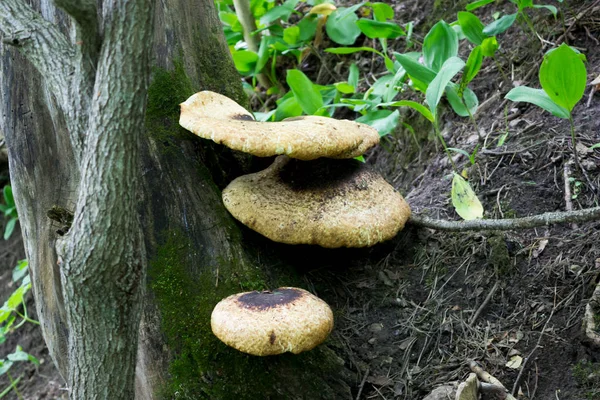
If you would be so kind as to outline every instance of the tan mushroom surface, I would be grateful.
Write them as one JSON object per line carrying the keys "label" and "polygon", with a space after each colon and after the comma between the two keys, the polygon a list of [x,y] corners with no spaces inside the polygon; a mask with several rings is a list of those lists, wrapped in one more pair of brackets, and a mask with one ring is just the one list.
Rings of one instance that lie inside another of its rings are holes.
{"label": "tan mushroom surface", "polygon": [[348,247],[367,247],[392,238],[402,229],[410,214],[410,208],[402,196],[377,173],[360,161],[321,159],[307,162],[279,156],[270,167],[258,173],[242,176],[236,179],[225,188],[222,195],[225,206],[234,217],[247,226],[274,241],[289,244],[314,244],[329,248]]}
{"label": "tan mushroom surface", "polygon": [[186,129],[201,137],[240,151],[263,157],[283,155],[303,160],[310,160],[322,157],[335,158],[352,158],[363,154],[367,150],[380,142],[377,130],[367,125],[352,121],[315,116],[309,116],[290,118],[280,122],[257,122],[249,112],[232,100],[220,94],[208,91],[204,91],[195,94],[181,104],[180,125]]}
{"label": "tan mushroom surface", "polygon": [[274,355],[289,352],[296,354],[312,349],[324,341],[333,329],[333,314],[327,303],[305,290],[291,287],[283,287],[273,291],[240,293],[227,297],[217,304],[211,315],[211,327],[214,334],[224,343],[245,353],[260,356]]}

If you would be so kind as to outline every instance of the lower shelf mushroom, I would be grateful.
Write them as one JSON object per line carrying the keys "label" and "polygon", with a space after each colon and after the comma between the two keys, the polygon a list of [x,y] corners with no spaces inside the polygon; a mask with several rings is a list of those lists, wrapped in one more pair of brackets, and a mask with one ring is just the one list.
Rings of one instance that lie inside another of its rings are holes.
{"label": "lower shelf mushroom", "polygon": [[226,207],[233,216],[247,226],[274,241],[289,244],[316,244],[327,248],[348,247],[367,247],[392,238],[402,229],[410,214],[410,208],[402,196],[377,173],[364,164],[354,160],[343,160],[321,159],[310,161],[302,161],[279,156],[269,168],[258,173],[241,176],[229,184],[223,192],[223,200]]}
{"label": "lower shelf mushroom", "polygon": [[323,342],[333,329],[333,314],[330,307],[322,300],[305,290],[291,287],[284,287],[271,291],[239,293],[228,297],[219,302],[214,309],[211,316],[211,327],[214,334],[226,344],[242,352],[259,356],[275,355],[290,352],[296,354],[312,349]]}

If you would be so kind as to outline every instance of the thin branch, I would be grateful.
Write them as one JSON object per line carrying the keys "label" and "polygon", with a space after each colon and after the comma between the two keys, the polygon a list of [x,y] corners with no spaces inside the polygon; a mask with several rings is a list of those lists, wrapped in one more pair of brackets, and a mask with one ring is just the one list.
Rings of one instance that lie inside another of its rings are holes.
{"label": "thin branch", "polygon": [[1,0],[0,5],[0,34],[4,43],[17,47],[23,56],[29,60],[46,80],[50,90],[57,98],[61,107],[65,107],[68,103],[69,94],[68,90],[70,77],[74,71],[75,47],[69,42],[67,37],[59,31],[57,27],[45,19],[22,0]]}
{"label": "thin branch", "polygon": [[481,219],[466,221],[456,221],[440,220],[417,214],[412,214],[408,222],[416,226],[448,231],[471,231],[494,230],[503,230],[526,229],[556,224],[571,223],[580,223],[600,220],[600,207],[596,207],[581,210],[561,212],[551,212],[527,217],[510,219]]}

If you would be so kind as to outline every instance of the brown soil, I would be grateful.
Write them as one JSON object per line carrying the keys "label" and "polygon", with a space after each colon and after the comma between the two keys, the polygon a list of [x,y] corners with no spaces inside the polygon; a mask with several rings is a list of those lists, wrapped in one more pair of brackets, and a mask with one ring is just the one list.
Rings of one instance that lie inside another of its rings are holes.
{"label": "brown soil", "polygon": [[[600,351],[587,346],[581,328],[582,314],[600,273],[600,222],[507,232],[479,233],[445,233],[409,226],[390,242],[365,250],[317,250],[299,246],[274,246],[251,232],[245,232],[251,242],[276,253],[304,274],[308,287],[334,307],[337,325],[328,344],[344,358],[347,367],[354,373],[353,395],[362,399],[421,399],[439,385],[464,380],[470,371],[468,361],[474,360],[511,390],[516,382],[520,399],[600,400]],[[455,161],[466,171],[485,208],[486,218],[518,217],[565,209],[564,165],[572,160],[568,122],[528,105],[503,101],[504,95],[510,88],[489,59],[471,86],[484,105],[477,115],[478,133],[467,119],[458,118],[446,107],[442,120],[442,129],[449,146],[471,151],[478,145],[484,146],[472,167],[465,157],[457,154]],[[367,159],[406,197],[414,211],[438,218],[458,220],[449,200],[451,170],[429,127],[419,116],[403,109],[405,121],[414,126],[416,137],[403,129],[384,139],[382,146],[367,155]],[[586,53],[589,80],[600,74],[600,1],[553,2],[564,14],[564,25],[540,10],[532,14],[540,36],[553,44],[565,41]],[[0,347],[0,355],[12,351],[17,343],[45,362],[38,369],[26,364],[14,367],[14,376],[24,375],[19,388],[25,399],[54,399],[64,395],[64,382],[53,367],[37,326],[27,324]],[[526,27],[516,25],[499,38],[502,52],[498,59],[504,71],[523,84],[539,88],[537,73],[542,56],[550,47],[528,32]],[[402,22],[415,21],[415,37],[419,42],[437,17],[452,21],[466,1],[428,1],[408,0],[392,2]],[[600,141],[600,96],[596,95],[586,108],[587,94],[573,112],[579,141],[588,147]],[[0,245],[0,298],[5,299],[11,291],[10,270],[23,253],[15,239]],[[599,204],[575,165],[570,165],[571,190],[579,190],[573,204],[575,210]],[[579,155],[596,187],[600,187],[600,149]],[[513,354],[526,360],[522,371],[505,366]],[[365,70],[382,70],[380,63],[371,66],[372,58],[355,58]],[[504,146],[496,147],[499,136],[509,132]],[[392,47],[404,53],[404,43],[401,39]],[[492,4],[478,15],[489,17],[489,9],[500,7]],[[332,64],[339,62],[339,56],[327,55]],[[495,287],[495,291],[486,304],[486,298]],[[30,298],[27,308],[35,309]]]}

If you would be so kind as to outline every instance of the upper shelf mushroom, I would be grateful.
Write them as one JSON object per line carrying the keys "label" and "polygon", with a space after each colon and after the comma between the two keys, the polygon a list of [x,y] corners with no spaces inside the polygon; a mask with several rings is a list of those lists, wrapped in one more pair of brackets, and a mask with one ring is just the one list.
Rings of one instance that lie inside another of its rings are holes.
{"label": "upper shelf mushroom", "polygon": [[357,157],[379,142],[378,131],[367,125],[351,121],[314,116],[290,118],[280,122],[257,122],[249,112],[229,98],[214,92],[203,91],[193,95],[181,104],[180,125],[201,137],[240,151],[263,157],[283,155],[303,160],[311,160],[322,157],[341,159]]}
{"label": "upper shelf mushroom", "polygon": [[273,291],[253,292],[248,292],[232,295],[220,301],[213,310],[211,317],[211,327],[214,334],[226,344],[248,354],[260,356],[273,355],[291,352],[295,354],[312,349],[324,341],[333,329],[333,314],[327,303],[305,290],[291,287],[283,287]]}
{"label": "upper shelf mushroom", "polygon": [[228,185],[223,192],[223,200],[226,207],[234,217],[249,227],[274,241],[290,244],[316,244],[327,248],[348,247],[366,247],[392,238],[402,229],[410,214],[410,208],[402,196],[377,173],[369,169],[366,165],[355,160],[340,160],[322,159],[306,162],[279,156],[270,167],[258,173],[241,176]]}

